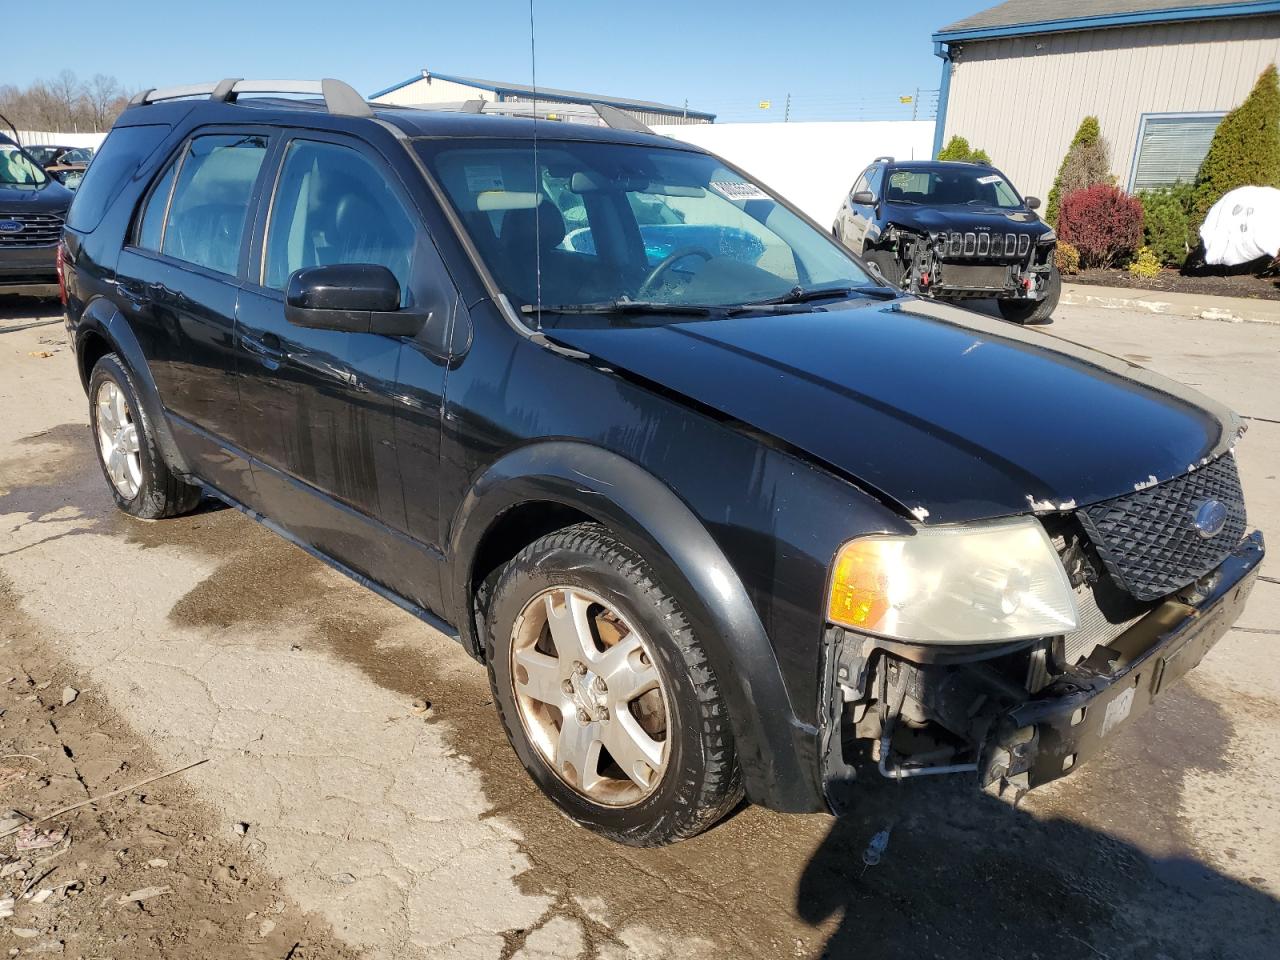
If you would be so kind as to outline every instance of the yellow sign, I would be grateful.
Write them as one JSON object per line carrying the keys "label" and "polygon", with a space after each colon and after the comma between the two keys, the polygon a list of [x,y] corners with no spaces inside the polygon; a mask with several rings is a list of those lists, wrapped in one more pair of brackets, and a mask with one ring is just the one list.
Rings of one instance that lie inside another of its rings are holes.
{"label": "yellow sign", "polygon": [[766,110],[771,108],[771,100],[761,100],[759,103],[759,109]]}
{"label": "yellow sign", "polygon": [[908,104],[912,103],[914,98],[908,95],[900,97],[900,103],[904,104]]}

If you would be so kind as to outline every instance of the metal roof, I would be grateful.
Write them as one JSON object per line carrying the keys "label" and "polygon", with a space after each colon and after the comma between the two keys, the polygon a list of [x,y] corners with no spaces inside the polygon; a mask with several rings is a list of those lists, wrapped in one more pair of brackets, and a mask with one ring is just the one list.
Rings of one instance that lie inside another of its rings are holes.
{"label": "metal roof", "polygon": [[1075,0],[1068,6],[1057,0],[1009,0],[1003,3],[946,26],[933,35],[933,40],[945,42],[986,39],[1144,24],[1280,13],[1280,3],[1275,0],[1240,0],[1233,2],[1218,0]]}
{"label": "metal roof", "polygon": [[[537,99],[553,102],[582,104],[599,103],[625,110],[695,117],[710,121],[715,119],[715,114],[657,102],[605,96],[595,94],[538,86],[536,91]],[[435,79],[465,85],[499,95],[532,99],[536,90],[531,85],[504,82],[446,74],[423,70],[418,74],[370,95],[371,100],[424,79]]]}

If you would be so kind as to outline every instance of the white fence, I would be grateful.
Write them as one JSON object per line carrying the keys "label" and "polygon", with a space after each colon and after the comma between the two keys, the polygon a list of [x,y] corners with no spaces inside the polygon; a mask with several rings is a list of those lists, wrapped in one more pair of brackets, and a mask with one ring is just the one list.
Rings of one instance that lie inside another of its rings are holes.
{"label": "white fence", "polygon": [[[89,147],[97,151],[107,134],[103,132],[99,133],[75,133],[32,131],[18,130],[18,140],[24,146],[53,145],[76,147]],[[12,136],[12,131],[0,126],[0,133]]]}
{"label": "white fence", "polygon": [[934,121],[740,123],[693,125],[665,125],[653,127],[657,132],[701,146],[736,164],[788,199],[824,227],[829,227],[858,174],[876,157],[888,155],[900,159],[931,159],[934,131]]}

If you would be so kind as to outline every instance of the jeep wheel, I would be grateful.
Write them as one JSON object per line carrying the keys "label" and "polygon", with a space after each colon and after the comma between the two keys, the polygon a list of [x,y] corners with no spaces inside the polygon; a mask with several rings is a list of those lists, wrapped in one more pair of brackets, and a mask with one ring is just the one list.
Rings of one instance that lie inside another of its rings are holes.
{"label": "jeep wheel", "polygon": [[148,422],[129,374],[114,353],[99,359],[92,372],[89,386],[91,427],[100,464],[117,505],[123,511],[140,519],[158,519],[188,512],[198,504],[201,494],[199,488],[186,484],[171,473],[155,445]]}
{"label": "jeep wheel", "polygon": [[726,709],[714,675],[677,601],[658,585],[644,560],[600,525],[587,523],[554,532],[527,547],[502,569],[489,604],[487,657],[494,698],[515,751],[540,788],[571,818],[612,839],[635,846],[654,846],[690,837],[710,827],[737,803],[743,794]]}
{"label": "jeep wheel", "polygon": [[997,300],[1002,315],[1006,320],[1021,324],[1038,324],[1048,322],[1057,306],[1061,295],[1061,277],[1056,267],[1051,269],[1046,285],[1045,297],[1038,301],[1012,300]]}

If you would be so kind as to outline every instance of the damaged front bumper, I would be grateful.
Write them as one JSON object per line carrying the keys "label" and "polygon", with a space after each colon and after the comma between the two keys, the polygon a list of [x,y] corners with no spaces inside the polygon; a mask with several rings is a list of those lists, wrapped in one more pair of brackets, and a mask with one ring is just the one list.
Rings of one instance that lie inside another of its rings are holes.
{"label": "damaged front bumper", "polygon": [[1238,619],[1256,580],[1265,551],[1262,534],[1254,531],[1213,572],[1158,606],[1124,633],[1077,664],[1060,666],[1034,693],[1016,679],[1052,649],[1048,642],[956,651],[910,647],[835,628],[828,632],[825,692],[830,706],[823,729],[823,782],[830,806],[839,813],[846,787],[858,774],[860,757],[875,761],[881,774],[895,778],[952,773],[973,775],[978,786],[1015,796],[1070,773],[1095,754],[1201,660]]}

